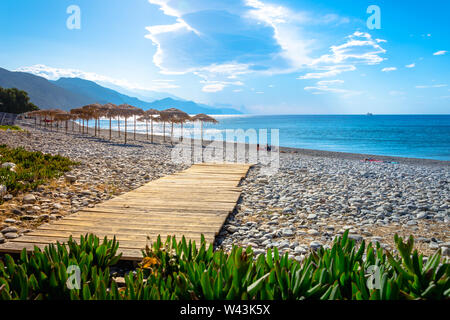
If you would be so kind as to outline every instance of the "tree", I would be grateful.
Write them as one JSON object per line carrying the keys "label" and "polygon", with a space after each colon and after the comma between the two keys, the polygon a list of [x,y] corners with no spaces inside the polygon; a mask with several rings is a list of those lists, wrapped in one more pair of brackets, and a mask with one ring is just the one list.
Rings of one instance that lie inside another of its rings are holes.
{"label": "tree", "polygon": [[19,114],[31,111],[39,110],[39,108],[29,101],[29,97],[27,92],[20,90],[16,88],[6,89],[0,87],[0,112],[4,112],[8,113]]}

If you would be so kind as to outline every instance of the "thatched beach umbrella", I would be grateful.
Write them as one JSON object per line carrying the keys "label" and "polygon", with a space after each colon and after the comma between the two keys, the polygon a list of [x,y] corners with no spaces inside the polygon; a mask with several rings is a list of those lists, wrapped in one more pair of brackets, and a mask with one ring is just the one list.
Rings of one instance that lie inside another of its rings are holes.
{"label": "thatched beach umbrella", "polygon": [[34,110],[36,111],[31,111],[27,113],[26,114],[27,117],[31,117],[34,118],[35,126],[36,128],[37,126],[37,118],[39,115],[40,121],[41,123],[41,118],[42,110]]}
{"label": "thatched beach umbrella", "polygon": [[141,109],[136,107],[136,108],[133,113],[134,121],[134,140],[136,140],[136,128],[137,116],[142,116],[144,115],[144,111]]}
{"label": "thatched beach umbrella", "polygon": [[117,116],[117,107],[115,104],[111,103],[108,103],[103,106],[104,114],[104,116],[109,118],[109,140],[113,139],[112,138],[112,118]]}
{"label": "thatched beach umbrella", "polygon": [[71,109],[70,112],[73,117],[74,121],[77,120],[79,120],[79,132],[84,134],[84,115],[83,117],[84,111],[80,108],[74,108],[76,109]]}
{"label": "thatched beach umbrella", "polygon": [[197,115],[192,117],[191,120],[194,121],[200,121],[201,123],[201,144],[203,147],[203,124],[204,122],[209,123],[214,123],[214,124],[218,123],[218,121],[212,117],[205,114],[197,114]]}
{"label": "thatched beach umbrella", "polygon": [[51,110],[46,110],[46,116],[47,114],[50,118],[50,125],[51,131],[53,128],[53,123],[55,120],[55,115],[60,113],[64,113],[64,111],[60,109],[49,109]]}
{"label": "thatched beach umbrella", "polygon": [[171,124],[171,144],[173,144],[173,127],[174,123],[180,123],[184,122],[188,119],[190,119],[189,115],[186,113],[178,109],[174,108],[170,108],[165,110],[161,111],[161,116],[168,120]]}
{"label": "thatched beach umbrella", "polygon": [[124,131],[125,139],[125,145],[127,142],[127,119],[132,116],[136,114],[138,108],[135,107],[127,104],[123,104],[118,107],[120,110],[120,115],[124,117],[125,119],[125,133]]}
{"label": "thatched beach umbrella", "polygon": [[[62,113],[57,113],[54,115],[54,119],[57,121],[61,122],[65,122],[65,131],[67,134],[68,128],[68,121],[74,117],[69,113],[67,112],[60,112]],[[58,125],[58,129],[59,131],[59,127]]]}
{"label": "thatched beach umbrella", "polygon": [[151,143],[153,143],[153,122],[155,121],[159,121],[160,117],[160,111],[159,111],[155,109],[150,109],[145,111],[145,115],[149,118],[150,118],[151,124]]}
{"label": "thatched beach umbrella", "polygon": [[[98,111],[101,107],[101,105],[97,103],[93,104],[86,105],[81,108],[84,112],[84,116],[87,122],[87,133],[89,133],[89,120],[94,119],[96,120],[98,116]],[[96,125],[95,123],[95,136],[96,134]]]}

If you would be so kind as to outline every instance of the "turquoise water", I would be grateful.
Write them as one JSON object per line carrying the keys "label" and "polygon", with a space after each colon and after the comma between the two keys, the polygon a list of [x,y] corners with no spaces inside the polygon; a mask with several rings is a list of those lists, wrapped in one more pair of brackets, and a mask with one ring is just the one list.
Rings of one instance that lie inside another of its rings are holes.
{"label": "turquoise water", "polygon": [[[213,125],[205,124],[205,140],[211,134],[216,136],[227,129],[279,129],[279,146],[358,153],[444,160],[450,160],[450,115],[375,115],[371,116],[361,115],[281,115],[259,116],[240,115],[236,116],[215,116],[220,124]],[[184,131],[185,135],[193,132],[192,125],[186,124]],[[145,132],[145,124],[138,124],[138,132]],[[174,131],[174,136],[180,136],[180,129],[178,125]],[[109,128],[109,121],[102,121],[102,127]],[[162,127],[155,127],[155,133],[162,133]],[[166,134],[170,136],[170,126],[166,126]],[[128,130],[133,131],[133,124],[129,123]],[[199,137],[198,129],[194,136]]]}

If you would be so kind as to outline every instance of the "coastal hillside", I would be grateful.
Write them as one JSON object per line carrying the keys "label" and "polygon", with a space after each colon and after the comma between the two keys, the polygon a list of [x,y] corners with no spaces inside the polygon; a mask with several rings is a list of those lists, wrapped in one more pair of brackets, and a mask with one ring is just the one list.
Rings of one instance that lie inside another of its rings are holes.
{"label": "coastal hillside", "polygon": [[242,112],[231,108],[216,108],[202,104],[198,104],[192,101],[179,100],[169,97],[151,102],[146,101],[120,93],[116,91],[102,86],[94,82],[78,78],[61,78],[55,81],[50,81],[42,77],[23,72],[12,72],[0,67],[0,87],[7,88],[16,88],[26,91],[29,95],[30,101],[40,108],[45,109],[57,108],[64,110],[68,110],[92,103],[100,103],[129,104],[146,110],[152,108],[159,110],[170,108],[178,108],[188,113],[225,114],[238,114]]}
{"label": "coastal hillside", "polygon": [[79,106],[88,104],[93,102],[91,98],[78,93],[73,92],[64,88],[57,86],[46,79],[32,74],[21,72],[12,72],[2,68],[0,68],[0,87],[7,89],[12,88],[16,88],[27,92],[31,102],[40,108],[46,109],[55,108],[66,110]]}

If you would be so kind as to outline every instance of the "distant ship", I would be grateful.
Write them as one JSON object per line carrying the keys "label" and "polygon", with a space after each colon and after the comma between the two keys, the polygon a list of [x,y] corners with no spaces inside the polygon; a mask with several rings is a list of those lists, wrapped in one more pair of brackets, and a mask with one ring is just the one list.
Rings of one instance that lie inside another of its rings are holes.
{"label": "distant ship", "polygon": [[373,114],[369,112],[368,111],[367,116],[373,116]]}

